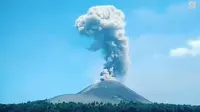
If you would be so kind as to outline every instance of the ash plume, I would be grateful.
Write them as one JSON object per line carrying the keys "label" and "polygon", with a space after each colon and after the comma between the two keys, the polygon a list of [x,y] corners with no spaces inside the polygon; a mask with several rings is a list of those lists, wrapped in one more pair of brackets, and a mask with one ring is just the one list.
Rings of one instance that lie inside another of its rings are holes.
{"label": "ash plume", "polygon": [[127,74],[129,62],[129,50],[128,39],[125,35],[125,16],[122,11],[118,9],[111,5],[103,5],[101,6],[94,6],[90,8],[89,9],[87,13],[78,17],[75,23],[75,25],[80,34],[83,35],[87,36],[94,40],[94,41],[90,47],[91,48],[87,48],[91,51],[95,51],[102,50],[104,55],[104,60],[106,61],[103,68],[108,70],[110,75],[118,79],[121,79]]}

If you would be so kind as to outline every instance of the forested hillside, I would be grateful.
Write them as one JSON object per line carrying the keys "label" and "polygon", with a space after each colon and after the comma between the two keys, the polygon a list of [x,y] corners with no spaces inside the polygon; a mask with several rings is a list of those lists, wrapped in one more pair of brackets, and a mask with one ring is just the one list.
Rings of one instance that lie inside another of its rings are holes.
{"label": "forested hillside", "polygon": [[153,103],[151,104],[146,104],[130,102],[122,102],[118,104],[103,103],[95,102],[89,104],[77,103],[69,102],[71,103],[63,103],[55,104],[49,103],[45,100],[41,101],[39,101],[23,103],[19,104],[0,104],[0,112],[200,112],[200,106],[182,105],[162,104]]}

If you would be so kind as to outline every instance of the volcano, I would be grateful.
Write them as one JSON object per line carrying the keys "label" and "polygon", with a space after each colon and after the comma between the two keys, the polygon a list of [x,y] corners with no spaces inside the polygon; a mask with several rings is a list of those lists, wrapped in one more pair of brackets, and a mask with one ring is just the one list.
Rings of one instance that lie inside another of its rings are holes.
{"label": "volcano", "polygon": [[117,81],[109,80],[105,80],[107,81],[102,81],[100,82],[89,86],[84,89],[76,94],[66,94],[58,96],[55,97],[48,100],[49,102],[54,103],[71,102],[92,103],[90,102],[103,102],[108,103],[106,102],[114,103],[118,103],[121,101],[130,101],[144,103],[151,103],[150,101],[143,97],[138,94],[124,85]]}

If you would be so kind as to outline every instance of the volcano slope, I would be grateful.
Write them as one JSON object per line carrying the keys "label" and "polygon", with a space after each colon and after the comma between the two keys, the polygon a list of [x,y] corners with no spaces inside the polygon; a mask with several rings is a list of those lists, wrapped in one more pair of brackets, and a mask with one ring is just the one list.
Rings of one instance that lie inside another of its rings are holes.
{"label": "volcano slope", "polygon": [[56,103],[69,102],[73,102],[90,103],[95,101],[98,102],[103,102],[108,103],[106,102],[114,103],[118,103],[121,101],[130,101],[144,103],[151,103],[150,101],[141,96],[124,85],[119,82],[115,81],[107,80],[108,81],[103,81],[89,86],[78,93],[76,94],[68,94],[57,96],[48,100],[49,102]]}

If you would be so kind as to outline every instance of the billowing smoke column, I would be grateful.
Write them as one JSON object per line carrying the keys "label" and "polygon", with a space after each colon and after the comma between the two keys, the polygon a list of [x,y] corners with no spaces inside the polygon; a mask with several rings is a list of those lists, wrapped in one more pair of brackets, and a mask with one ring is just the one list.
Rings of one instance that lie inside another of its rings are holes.
{"label": "billowing smoke column", "polygon": [[129,61],[129,51],[128,40],[126,36],[125,35],[125,17],[122,11],[118,9],[111,5],[105,5],[101,6],[96,6],[89,8],[88,12],[84,15],[81,16],[76,20],[75,25],[78,30],[80,34],[90,37],[95,40],[88,50],[93,51],[102,50],[104,54],[104,58],[106,62],[104,65],[104,69],[108,70],[110,75],[118,79],[124,78],[122,77],[126,75],[128,69]]}

